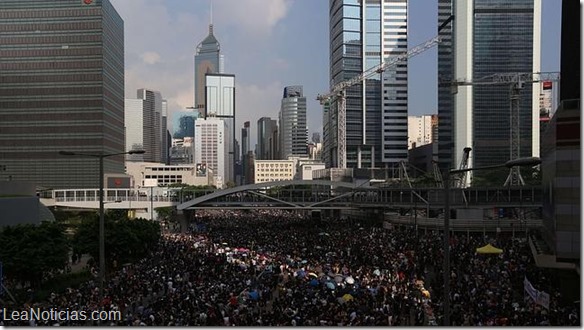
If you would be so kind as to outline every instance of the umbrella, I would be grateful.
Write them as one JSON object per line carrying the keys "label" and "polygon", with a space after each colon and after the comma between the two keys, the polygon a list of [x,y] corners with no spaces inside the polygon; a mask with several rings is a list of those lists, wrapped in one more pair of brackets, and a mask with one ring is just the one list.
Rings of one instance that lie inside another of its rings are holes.
{"label": "umbrella", "polygon": [[249,291],[249,296],[251,300],[257,301],[259,299],[259,295],[257,291],[251,291],[250,293]]}
{"label": "umbrella", "polygon": [[311,272],[307,274],[309,275],[307,276],[314,277],[316,277],[314,278],[318,277],[318,275],[312,272]]}
{"label": "umbrella", "polygon": [[306,272],[301,270],[297,272],[297,276],[302,278],[303,277],[307,276],[306,275]]}
{"label": "umbrella", "polygon": [[223,241],[222,245],[228,245],[228,243],[224,242]]}
{"label": "umbrella", "polygon": [[336,275],[334,278],[334,279],[337,283],[341,283],[343,281],[343,277],[340,275]]}
{"label": "umbrella", "polygon": [[302,260],[301,263],[303,264],[305,264],[309,261],[305,260]]}
{"label": "umbrella", "polygon": [[381,273],[379,269],[375,269],[373,272],[374,275],[379,276],[381,275]]}
{"label": "umbrella", "polygon": [[313,278],[310,282],[310,285],[315,287],[318,286],[319,282],[318,280],[314,279]]}
{"label": "umbrella", "polygon": [[342,296],[342,299],[346,301],[349,301],[354,299],[352,295],[350,294],[346,294]]}
{"label": "umbrella", "polygon": [[354,284],[355,282],[355,280],[350,276],[346,278],[345,277],[345,281],[349,284]]}
{"label": "umbrella", "polygon": [[328,289],[334,290],[336,287],[334,283],[332,282],[326,282],[326,284],[325,284]]}

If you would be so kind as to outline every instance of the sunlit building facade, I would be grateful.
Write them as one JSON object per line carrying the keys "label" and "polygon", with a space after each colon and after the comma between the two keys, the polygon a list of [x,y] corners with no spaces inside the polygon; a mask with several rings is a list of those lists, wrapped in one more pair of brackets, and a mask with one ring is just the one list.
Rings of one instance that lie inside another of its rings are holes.
{"label": "sunlit building facade", "polygon": [[[407,82],[407,61],[403,61],[380,74],[374,75],[360,84],[351,87],[346,90],[346,146],[347,168],[385,167],[403,160],[407,160],[407,101],[408,97]],[[352,0],[330,0],[330,87],[350,79],[392,57],[407,51],[408,4],[407,0],[362,1]],[[334,102],[327,109],[323,124],[327,131],[324,135],[324,158],[328,167],[336,167],[338,163],[338,124],[337,107]]]}
{"label": "sunlit building facade", "polygon": [[[58,155],[61,150],[99,154],[120,153],[125,151],[124,138],[124,22],[109,0],[82,1],[76,0],[46,1],[42,0],[0,1],[0,56],[1,60],[0,87],[0,163],[6,167],[2,177],[17,181],[31,181],[42,187],[53,188],[89,188],[99,186],[99,163],[96,158]],[[104,173],[124,173],[124,156],[104,158]]]}

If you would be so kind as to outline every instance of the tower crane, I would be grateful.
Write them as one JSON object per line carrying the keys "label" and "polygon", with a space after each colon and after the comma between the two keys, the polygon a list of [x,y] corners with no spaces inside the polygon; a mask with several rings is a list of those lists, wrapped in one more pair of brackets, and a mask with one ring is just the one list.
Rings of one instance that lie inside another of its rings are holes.
{"label": "tower crane", "polygon": [[338,136],[337,155],[337,168],[346,168],[346,89],[362,82],[373,75],[378,74],[398,64],[399,62],[419,54],[433,47],[442,41],[441,36],[437,36],[419,45],[414,47],[405,53],[391,58],[381,63],[346,81],[339,83],[332,87],[330,92],[322,95],[319,94],[316,99],[323,105],[327,103],[332,103],[334,99],[337,104],[337,132]]}
{"label": "tower crane", "polygon": [[[559,81],[559,72],[538,72],[536,73],[499,73],[485,76],[474,81],[464,80],[456,80],[450,82],[453,90],[453,94],[457,93],[457,86],[496,85],[510,85],[510,160],[516,159],[520,157],[520,134],[519,111],[519,103],[521,90],[525,84],[537,83],[547,81]],[[510,186],[525,185],[524,181],[521,175],[519,166],[510,168],[510,172],[505,182],[504,186]]]}
{"label": "tower crane", "polygon": [[[467,169],[468,167],[468,161],[472,148],[466,146],[463,150],[463,156],[461,161],[459,167],[460,170]],[[460,188],[464,188],[466,187],[466,183],[467,173],[469,172],[461,172],[461,174],[458,181],[457,182],[457,187]]]}

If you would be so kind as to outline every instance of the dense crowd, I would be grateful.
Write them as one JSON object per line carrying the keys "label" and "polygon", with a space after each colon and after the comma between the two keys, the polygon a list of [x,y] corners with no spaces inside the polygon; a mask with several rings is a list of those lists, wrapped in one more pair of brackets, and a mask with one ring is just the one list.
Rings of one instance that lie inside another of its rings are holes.
{"label": "dense crowd", "polygon": [[[53,294],[48,301],[34,305],[45,308],[120,311],[123,319],[104,323],[110,325],[195,326],[199,325],[244,326],[373,326],[442,324],[442,253],[441,232],[416,232],[410,229],[389,229],[345,219],[316,222],[307,216],[281,211],[224,212],[220,213],[198,213],[188,233],[165,233],[153,255],[133,265],[127,265],[109,276],[102,300],[95,280],[61,294]],[[580,325],[580,313],[577,305],[563,305],[558,292],[549,284],[550,276],[544,271],[533,267],[533,261],[525,241],[508,238],[490,241],[505,252],[499,255],[479,255],[474,251],[489,239],[482,236],[455,235],[451,241],[451,324],[456,325]],[[549,310],[534,304],[523,296],[523,279],[527,276],[535,287],[547,288],[551,296]],[[59,325],[87,325],[83,322],[61,321]]]}

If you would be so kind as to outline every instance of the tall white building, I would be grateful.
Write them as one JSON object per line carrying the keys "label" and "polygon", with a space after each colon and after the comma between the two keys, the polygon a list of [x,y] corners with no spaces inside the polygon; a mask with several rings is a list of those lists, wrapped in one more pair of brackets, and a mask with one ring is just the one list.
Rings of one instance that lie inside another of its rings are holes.
{"label": "tall white building", "polygon": [[231,137],[225,121],[219,118],[213,117],[209,117],[205,119],[200,118],[195,121],[194,159],[196,165],[205,166],[213,171],[218,188],[223,188],[223,185],[227,182],[226,177],[229,173],[229,151],[227,143]]}
{"label": "tall white building", "polygon": [[308,140],[307,121],[306,117],[307,113],[306,98],[303,94],[303,90],[302,86],[289,86],[284,88],[283,97],[281,103],[281,108],[279,114],[279,148],[280,158],[286,158],[292,156],[307,156],[308,152]]}
{"label": "tall white building", "polygon": [[236,154],[235,137],[235,75],[231,74],[217,73],[207,73],[205,76],[205,109],[208,117],[214,117],[222,119],[225,123],[227,132],[225,136],[224,145],[228,153],[227,164],[227,171],[222,178],[226,184],[229,181],[235,182],[235,158]]}
{"label": "tall white building", "polygon": [[125,99],[125,106],[124,117],[125,121],[126,143],[125,141],[126,150],[140,149],[146,152],[142,155],[126,155],[126,160],[133,161],[162,162],[163,126],[163,116],[162,118],[163,101],[160,92],[146,89],[137,89],[137,99]]}
{"label": "tall white building", "polygon": [[[384,167],[408,159],[407,104],[408,100],[407,59],[380,74],[368,78],[360,84],[348,88],[346,92],[346,165],[350,168]],[[408,17],[408,0],[357,1],[353,0],[330,0],[330,87],[352,78],[390,58],[400,55],[407,51]],[[326,109],[323,124],[324,160],[328,167],[336,167],[338,163],[338,138],[337,106],[333,104]]]}
{"label": "tall white building", "polygon": [[408,149],[410,149],[431,143],[433,142],[433,127],[432,123],[433,117],[432,115],[424,115],[420,116],[408,116]]}

